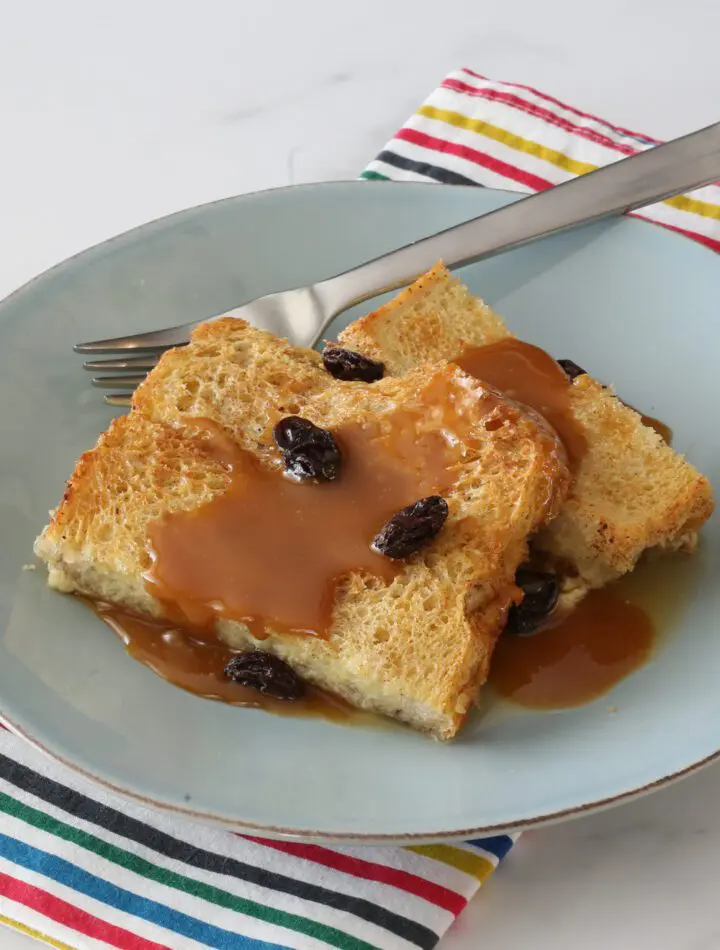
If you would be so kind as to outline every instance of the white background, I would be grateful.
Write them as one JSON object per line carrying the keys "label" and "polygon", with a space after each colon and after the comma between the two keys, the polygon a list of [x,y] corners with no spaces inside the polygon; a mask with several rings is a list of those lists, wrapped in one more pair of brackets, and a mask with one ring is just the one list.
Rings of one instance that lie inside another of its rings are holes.
{"label": "white background", "polygon": [[[466,65],[494,78],[524,82],[619,124],[663,139],[720,119],[720,2],[716,0],[606,0],[588,5],[562,0],[403,2],[396,0],[258,0],[253,4],[239,0],[128,0],[114,4],[88,0],[0,2],[0,297],[55,262],[113,234],[177,209],[233,194],[296,182],[354,177],[448,70]],[[715,950],[720,944],[715,878],[720,837],[720,769],[715,768],[666,791],[608,813],[526,835],[507,862],[444,941],[444,950],[531,947],[535,950],[636,950]],[[34,941],[2,931],[2,950],[29,950]]]}

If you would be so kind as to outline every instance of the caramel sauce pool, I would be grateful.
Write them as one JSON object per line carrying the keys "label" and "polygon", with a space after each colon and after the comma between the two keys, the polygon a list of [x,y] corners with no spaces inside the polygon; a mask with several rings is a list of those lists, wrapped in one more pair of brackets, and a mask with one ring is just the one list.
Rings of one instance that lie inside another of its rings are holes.
{"label": "caramel sauce pool", "polygon": [[224,668],[234,653],[215,637],[200,639],[194,632],[172,627],[169,623],[146,620],[112,606],[84,601],[122,640],[129,656],[148,667],[168,682],[198,696],[242,707],[260,708],[278,715],[315,716],[341,722],[364,716],[339,697],[305,684],[304,696],[296,700],[284,701],[266,696],[260,692],[234,682],[224,675]]}
{"label": "caramel sauce pool", "polygon": [[526,637],[502,635],[493,656],[488,684],[492,694],[519,706],[539,710],[563,709],[591,702],[610,690],[616,683],[648,662],[679,622],[685,605],[690,601],[698,578],[692,559],[683,554],[658,556],[642,561],[633,572],[605,588],[590,593],[569,616],[557,624]]}
{"label": "caramel sauce pool", "polygon": [[502,635],[492,657],[489,682],[498,694],[522,706],[538,709],[568,708],[591,701],[609,690],[613,685],[646,662],[651,656],[655,641],[655,629],[651,618],[642,607],[627,600],[612,586],[590,592],[571,613],[558,623],[527,636]]}

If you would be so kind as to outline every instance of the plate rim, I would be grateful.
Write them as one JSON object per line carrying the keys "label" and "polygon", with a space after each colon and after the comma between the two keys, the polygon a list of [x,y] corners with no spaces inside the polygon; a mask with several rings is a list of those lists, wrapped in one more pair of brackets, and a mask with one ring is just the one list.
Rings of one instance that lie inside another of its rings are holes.
{"label": "plate rim", "polygon": [[311,829],[289,828],[261,823],[230,820],[219,815],[163,801],[117,785],[47,747],[14,722],[4,711],[0,711],[0,722],[9,730],[42,754],[73,772],[113,793],[129,798],[137,803],[172,815],[239,833],[259,833],[271,839],[304,842],[320,841],[325,844],[353,845],[417,845],[468,840],[505,834],[519,834],[525,830],[556,824],[606,810],[636,798],[640,798],[672,785],[720,760],[720,749],[692,764],[639,787],[569,808],[507,823],[428,833],[412,832],[398,835],[390,833],[368,834],[353,832],[328,832]]}
{"label": "plate rim", "polygon": [[[507,823],[475,826],[447,831],[391,833],[334,832],[238,820],[214,812],[197,809],[154,797],[125,787],[97,774],[88,766],[65,756],[31,734],[28,728],[17,723],[5,709],[0,708],[0,721],[8,730],[45,756],[85,779],[121,796],[164,813],[234,831],[259,833],[269,838],[297,841],[318,841],[326,844],[353,845],[414,845],[444,841],[459,841],[504,833],[517,834],[526,829],[549,825],[608,809],[629,800],[641,797],[668,786],[720,760],[720,739],[717,749],[706,756],[641,786],[630,788],[613,795],[528,818],[521,818]],[[373,181],[360,178],[284,185],[231,195],[183,208],[138,224],[68,256],[20,285],[0,300],[0,308],[17,297],[57,275],[80,258],[101,252],[133,235],[148,232],[186,214],[234,202],[287,192],[298,192],[373,185],[396,189],[402,186],[434,185],[438,183],[407,181]],[[661,225],[632,214],[623,218],[666,232],[672,241],[676,237],[717,259],[717,255],[704,245]],[[502,194],[508,204],[521,200],[529,195],[498,188],[480,188],[485,193]],[[462,191],[469,186],[445,185],[443,190]]]}
{"label": "plate rim", "polygon": [[[387,188],[418,187],[441,188],[445,191],[461,192],[470,189],[489,194],[501,194],[509,199],[507,203],[513,203],[533,195],[508,189],[472,185],[447,184],[436,182],[387,179],[383,180],[355,178],[292,184],[243,192],[188,206],[142,222],[73,253],[24,281],[0,299],[0,307],[12,302],[14,298],[55,274],[81,257],[102,250],[132,234],[147,230],[188,213],[239,200],[254,198],[270,194],[339,187],[383,187]],[[673,239],[690,245],[710,258],[716,259],[718,254],[702,243],[668,226],[641,217],[639,212],[627,212],[604,220],[620,220],[633,222],[663,232]]]}

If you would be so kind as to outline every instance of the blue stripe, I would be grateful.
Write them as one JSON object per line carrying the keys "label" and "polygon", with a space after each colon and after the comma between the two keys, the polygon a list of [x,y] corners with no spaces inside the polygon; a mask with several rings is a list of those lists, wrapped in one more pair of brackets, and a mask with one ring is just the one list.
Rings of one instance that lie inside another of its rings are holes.
{"label": "blue stripe", "polygon": [[17,865],[39,873],[46,877],[107,905],[218,950],[289,950],[284,946],[251,938],[211,925],[152,900],[145,898],[105,881],[67,861],[0,833],[0,855]]}
{"label": "blue stripe", "polygon": [[513,839],[506,835],[496,836],[472,840],[466,842],[471,845],[476,846],[496,856],[500,861],[504,858],[513,846]]}
{"label": "blue stripe", "polygon": [[625,138],[630,138],[639,143],[646,146],[650,146],[654,147],[658,145],[657,141],[653,141],[636,134],[628,135],[624,133],[620,132],[616,129],[613,130],[618,134],[621,135]]}

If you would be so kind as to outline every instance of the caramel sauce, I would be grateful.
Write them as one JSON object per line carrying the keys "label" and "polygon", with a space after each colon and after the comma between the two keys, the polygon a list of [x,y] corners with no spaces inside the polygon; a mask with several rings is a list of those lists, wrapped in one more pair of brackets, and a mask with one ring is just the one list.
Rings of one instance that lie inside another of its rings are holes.
{"label": "caramel sauce", "polygon": [[235,653],[214,637],[202,638],[192,631],[172,627],[166,622],[153,621],[135,616],[117,607],[85,601],[91,608],[122,640],[129,655],[172,684],[201,697],[220,701],[236,706],[258,708],[281,715],[317,716],[343,723],[362,715],[339,697],[306,684],[303,698],[291,701],[282,701],[236,683],[224,675],[225,666]]}
{"label": "caramel sauce", "polygon": [[528,636],[502,635],[493,654],[489,682],[496,692],[522,706],[538,709],[566,708],[589,702],[606,692],[621,679],[646,662],[651,656],[655,639],[654,625],[648,613],[640,606],[629,601],[613,585],[599,590],[591,591],[572,612],[559,622]]}
{"label": "caramel sauce", "polygon": [[[569,395],[570,383],[564,371],[554,359],[543,349],[514,338],[508,338],[486,345],[466,349],[455,361],[464,371],[491,385],[509,397],[532,408],[545,418],[556,430],[566,447],[570,460],[576,464],[583,456],[586,446],[585,437],[572,412]],[[632,409],[640,414],[643,424],[652,428],[670,445],[673,431],[660,420],[645,414],[626,403]]]}
{"label": "caramel sauce", "polygon": [[499,696],[515,705],[542,710],[560,709],[590,702],[607,692],[620,680],[646,663],[680,624],[684,608],[692,599],[700,579],[695,559],[683,553],[649,555],[629,574],[607,587],[594,592],[560,623],[525,638],[507,635],[501,637],[493,657],[489,681],[490,690],[482,697],[492,706]]}
{"label": "caramel sauce", "polygon": [[[88,604],[125,644],[128,654],[173,684],[196,695],[239,706],[259,707],[283,715],[318,715],[337,720],[377,722],[376,716],[355,710],[339,698],[310,687],[301,701],[283,702],[232,682],[223,672],[233,653],[215,634],[215,621],[222,617],[244,622],[260,641],[269,628],[322,636],[328,633],[336,585],[347,574],[358,570],[390,582],[403,567],[371,550],[371,539],[394,513],[422,497],[447,490],[477,449],[475,427],[496,428],[517,411],[485,386],[441,374],[430,380],[417,404],[384,414],[373,421],[332,429],[344,457],[341,476],[336,481],[320,484],[292,482],[278,466],[262,465],[255,456],[241,449],[218,424],[206,419],[187,419],[184,424],[201,435],[205,452],[228,471],[228,487],[207,504],[193,510],[169,513],[149,526],[148,547],[152,563],[144,578],[149,591],[163,604],[166,619],[156,622],[108,605]],[[547,457],[563,449],[553,434]],[[548,507],[555,504],[552,490],[548,492]]]}
{"label": "caramel sauce", "polygon": [[[351,572],[362,572],[389,583],[401,567],[371,550],[370,541],[390,516],[423,496],[447,491],[457,476],[469,431],[463,414],[471,401],[477,419],[477,399],[486,399],[488,412],[498,403],[480,388],[468,388],[464,398],[439,388],[421,409],[396,411],[382,421],[333,429],[343,455],[343,472],[337,482],[299,485],[238,447],[213,421],[192,419],[192,426],[207,433],[207,453],[223,464],[229,475],[229,489],[199,509],[168,514],[150,526],[148,539],[152,565],[145,578],[149,591],[164,604],[170,621],[156,623],[98,604],[93,609],[123,639],[129,654],[170,682],[194,694],[240,706],[260,707],[275,713],[323,716],[343,722],[359,714],[340,699],[310,688],[303,699],[288,704],[231,682],[222,672],[233,653],[212,632],[219,616],[243,622],[259,640],[268,629],[327,636],[337,584]],[[523,706],[539,709],[565,708],[594,700],[651,657],[655,633],[653,622],[643,607],[628,600],[617,586],[590,593],[571,615],[530,637],[502,636],[495,651],[489,681],[495,692]],[[539,413],[556,430],[575,466],[585,453],[585,438],[571,411],[568,379],[561,367],[544,350],[513,339],[467,350],[456,362],[463,370]],[[670,442],[670,430],[659,421],[643,415],[643,420]]]}
{"label": "caramel sauce", "polygon": [[671,428],[660,420],[651,416],[640,413],[642,422],[645,425],[655,430],[668,445],[671,445],[673,433]]}
{"label": "caramel sauce", "polygon": [[466,349],[454,362],[465,372],[491,385],[509,397],[535,410],[555,429],[565,446],[571,463],[575,468],[587,449],[585,437],[572,412],[570,401],[570,383],[564,371],[550,355],[540,348],[510,337],[488,345]]}
{"label": "caramel sauce", "polygon": [[[565,708],[589,702],[609,690],[615,683],[646,662],[652,653],[655,637],[655,625],[645,608],[624,596],[622,583],[589,593],[572,613],[530,636],[502,635],[493,654],[489,682],[497,693],[519,705],[539,709]],[[455,361],[463,370],[495,387],[511,398],[534,409],[552,425],[565,445],[571,462],[576,466],[586,450],[586,440],[571,410],[569,380],[559,364],[542,349],[515,339],[506,340],[467,350]],[[659,420],[641,413],[643,424],[652,427],[667,443],[671,442],[672,430]]]}
{"label": "caramel sauce", "polygon": [[390,582],[403,567],[371,549],[372,539],[392,515],[423,497],[447,491],[457,477],[459,465],[471,449],[469,433],[483,411],[491,412],[498,404],[497,397],[478,386],[459,386],[441,375],[429,383],[420,406],[390,412],[373,421],[332,429],[344,457],[340,478],[323,484],[293,482],[279,468],[268,467],[240,448],[211,421],[193,419],[191,424],[206,434],[207,451],[225,466],[231,478],[227,490],[199,508],[167,514],[149,526],[149,549],[153,564],[144,577],[149,591],[166,606],[166,615],[193,629],[212,630],[219,616],[244,623],[259,638],[269,629],[327,637],[337,584],[354,571]]}

